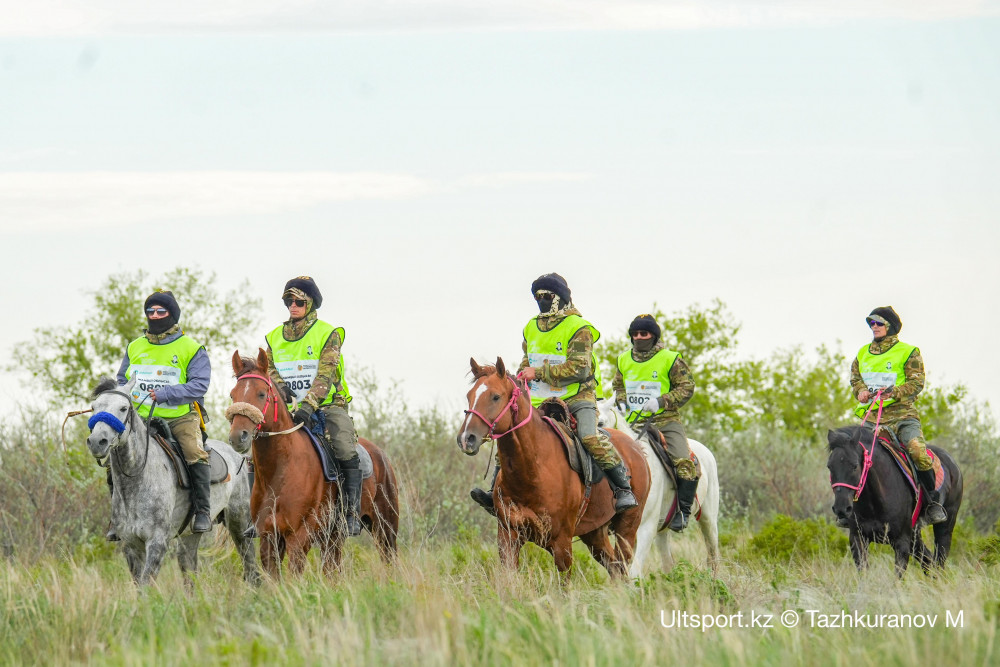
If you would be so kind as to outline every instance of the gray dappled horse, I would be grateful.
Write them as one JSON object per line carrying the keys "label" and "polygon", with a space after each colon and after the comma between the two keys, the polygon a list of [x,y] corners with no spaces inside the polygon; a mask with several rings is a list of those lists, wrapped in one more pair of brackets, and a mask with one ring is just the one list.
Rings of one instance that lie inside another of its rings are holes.
{"label": "gray dappled horse", "polygon": [[[145,586],[155,579],[171,539],[179,535],[178,560],[182,573],[189,574],[197,570],[197,550],[203,533],[192,533],[190,529],[191,508],[190,491],[179,486],[175,469],[167,455],[147,434],[147,427],[133,405],[130,393],[135,380],[120,388],[109,378],[102,381],[94,391],[91,435],[87,439],[88,449],[100,462],[109,457],[113,481],[112,522],[121,541],[130,572],[136,584]],[[209,446],[224,458],[229,468],[228,480],[211,485],[211,516],[214,522],[221,513],[243,563],[245,581],[255,584],[261,581],[253,542],[242,534],[250,522],[250,487],[245,462],[227,443],[209,439]]]}

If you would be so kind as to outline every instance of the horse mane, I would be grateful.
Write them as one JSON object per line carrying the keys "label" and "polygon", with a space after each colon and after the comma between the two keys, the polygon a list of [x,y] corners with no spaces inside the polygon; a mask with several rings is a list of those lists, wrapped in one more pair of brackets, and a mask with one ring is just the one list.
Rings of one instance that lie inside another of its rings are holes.
{"label": "horse mane", "polygon": [[853,445],[858,443],[864,430],[869,430],[861,425],[850,425],[831,430],[828,436],[828,448],[831,452],[836,449],[849,445]]}
{"label": "horse mane", "polygon": [[92,391],[90,399],[95,400],[100,395],[108,391],[119,388],[117,382],[114,378],[108,377],[103,377]]}

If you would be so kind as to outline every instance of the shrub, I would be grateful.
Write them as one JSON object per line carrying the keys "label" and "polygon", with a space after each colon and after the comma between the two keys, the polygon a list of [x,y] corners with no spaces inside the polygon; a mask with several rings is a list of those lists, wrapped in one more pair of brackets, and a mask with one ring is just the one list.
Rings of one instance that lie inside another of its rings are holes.
{"label": "shrub", "polygon": [[773,563],[787,563],[797,560],[811,559],[819,557],[838,557],[847,552],[849,538],[836,527],[823,519],[796,520],[785,515],[777,515],[766,524],[750,541],[741,552],[741,557],[761,559]]}

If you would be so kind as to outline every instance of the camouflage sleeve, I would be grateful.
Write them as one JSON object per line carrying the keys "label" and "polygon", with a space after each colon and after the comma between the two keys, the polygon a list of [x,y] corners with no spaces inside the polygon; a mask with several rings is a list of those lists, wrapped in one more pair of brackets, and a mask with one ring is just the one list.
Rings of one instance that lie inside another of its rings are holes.
{"label": "camouflage sleeve", "polygon": [[893,397],[898,400],[908,398],[913,398],[923,389],[925,381],[925,372],[921,354],[919,348],[915,348],[904,365],[904,383],[893,388]]}
{"label": "camouflage sleeve", "polygon": [[339,377],[338,364],[340,357],[341,340],[338,331],[333,331],[323,348],[319,357],[317,373],[310,389],[303,401],[317,408],[323,403],[329,393],[332,386],[340,386],[342,378]]}
{"label": "camouflage sleeve", "polygon": [[852,362],[851,371],[851,389],[856,400],[861,391],[868,389],[862,378],[860,371],[859,362],[856,356]]}
{"label": "camouflage sleeve", "polygon": [[693,396],[696,386],[688,366],[684,360],[678,356],[668,373],[671,390],[661,396],[662,407],[673,409],[678,409],[686,404]]}
{"label": "camouflage sleeve", "polygon": [[266,354],[268,362],[267,375],[272,381],[278,391],[280,397],[283,393],[282,389],[285,384],[277,370],[273,360],[273,355],[269,344],[266,349]]}
{"label": "camouflage sleeve", "polygon": [[626,401],[626,394],[623,376],[620,370],[616,368],[616,372],[613,380],[614,402],[617,404]]}
{"label": "camouflage sleeve", "polygon": [[592,359],[593,337],[589,327],[584,326],[572,336],[569,342],[566,361],[552,366],[546,360],[539,375],[542,381],[554,387],[561,387],[587,380],[592,374]]}
{"label": "camouflage sleeve", "polygon": [[522,345],[523,357],[518,369],[518,374],[530,365],[527,354],[527,344],[526,340],[522,340]]}

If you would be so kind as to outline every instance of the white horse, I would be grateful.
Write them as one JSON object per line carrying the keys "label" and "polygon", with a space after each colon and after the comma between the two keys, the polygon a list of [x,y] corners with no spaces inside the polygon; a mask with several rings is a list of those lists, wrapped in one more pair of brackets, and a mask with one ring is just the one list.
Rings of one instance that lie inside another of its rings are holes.
{"label": "white horse", "polygon": [[[191,503],[189,490],[180,488],[174,467],[167,455],[147,434],[146,426],[133,405],[130,394],[135,380],[119,389],[109,377],[95,388],[90,424],[92,433],[87,439],[88,450],[100,461],[109,458],[113,482],[112,505],[112,523],[122,542],[124,553],[134,582],[139,585],[149,584],[155,579],[171,539],[179,536],[178,562],[182,572],[188,574],[197,570],[198,546],[203,534],[190,532]],[[243,531],[250,523],[250,489],[246,465],[229,444],[209,439],[209,447],[224,457],[229,469],[229,478],[211,486],[211,517],[214,521],[224,510],[224,521],[235,543],[243,564],[244,580],[257,585],[260,579],[253,540],[243,537]]]}
{"label": "white horse", "polygon": [[[657,535],[662,569],[668,572],[673,566],[673,558],[670,548],[670,538],[672,531],[663,527],[668,514],[675,501],[676,489],[646,438],[640,438],[622,414],[614,405],[612,399],[598,401],[599,425],[606,428],[614,428],[632,436],[638,443],[647,461],[651,475],[651,486],[637,534],[635,552],[629,571],[631,578],[641,577],[644,562]],[[692,504],[689,528],[696,517],[708,552],[708,564],[715,572],[719,559],[718,536],[718,521],[720,494],[716,459],[709,449],[701,442],[688,438],[689,447],[699,459],[702,473],[696,492],[696,499]]]}

